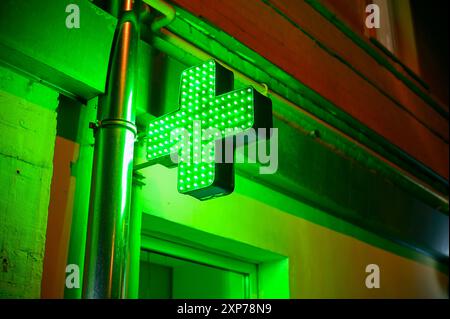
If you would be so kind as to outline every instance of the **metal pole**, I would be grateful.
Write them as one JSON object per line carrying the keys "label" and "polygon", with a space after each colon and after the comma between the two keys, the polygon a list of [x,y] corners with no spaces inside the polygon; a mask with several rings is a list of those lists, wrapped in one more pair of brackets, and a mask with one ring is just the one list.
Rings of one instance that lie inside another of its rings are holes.
{"label": "metal pole", "polygon": [[126,281],[127,279],[127,298],[136,299],[139,297],[139,280],[140,262],[141,240],[142,209],[142,188],[145,184],[144,181],[145,177],[141,174],[135,171],[133,174],[132,196],[130,221],[129,244],[129,249]]}
{"label": "metal pole", "polygon": [[137,49],[139,34],[137,16],[133,10],[133,0],[128,0],[114,1],[112,7],[119,8],[119,16],[110,68],[107,91],[99,106],[98,121],[98,126],[96,130],[93,173],[91,191],[83,291],[83,298],[124,298],[126,291],[124,284],[127,259],[131,188],[132,178],[134,143],[136,133],[135,118],[135,110],[137,66]]}

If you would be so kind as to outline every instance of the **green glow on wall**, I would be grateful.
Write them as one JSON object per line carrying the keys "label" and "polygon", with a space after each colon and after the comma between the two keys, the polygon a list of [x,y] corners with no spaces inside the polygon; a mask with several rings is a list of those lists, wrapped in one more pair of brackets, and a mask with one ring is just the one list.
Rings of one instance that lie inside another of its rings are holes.
{"label": "green glow on wall", "polygon": [[[171,159],[174,155],[178,155],[178,192],[196,197],[201,200],[231,193],[234,188],[234,178],[233,163],[224,163],[221,154],[225,154],[225,139],[234,137],[240,134],[245,134],[246,130],[264,128],[268,129],[272,126],[271,101],[259,93],[253,88],[249,87],[232,91],[233,85],[233,73],[223,67],[214,60],[210,60],[200,65],[189,68],[182,72],[180,85],[179,108],[175,111],[155,119],[149,123],[147,146],[147,158],[149,162],[161,163],[167,166],[175,166]],[[182,145],[184,140],[188,140],[188,144]]]}

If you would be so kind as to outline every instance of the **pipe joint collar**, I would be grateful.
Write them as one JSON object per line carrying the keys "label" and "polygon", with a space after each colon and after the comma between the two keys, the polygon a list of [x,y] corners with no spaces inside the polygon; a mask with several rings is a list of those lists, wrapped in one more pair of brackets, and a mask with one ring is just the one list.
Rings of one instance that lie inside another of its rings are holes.
{"label": "pipe joint collar", "polygon": [[115,127],[119,126],[125,128],[130,131],[136,136],[137,134],[137,129],[136,125],[132,122],[126,120],[120,119],[106,119],[98,122],[98,128],[101,129],[107,127]]}

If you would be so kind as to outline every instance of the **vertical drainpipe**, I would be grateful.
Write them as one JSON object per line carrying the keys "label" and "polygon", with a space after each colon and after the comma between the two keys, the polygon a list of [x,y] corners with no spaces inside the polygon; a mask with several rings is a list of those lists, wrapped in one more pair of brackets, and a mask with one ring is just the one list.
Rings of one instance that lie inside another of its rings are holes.
{"label": "vertical drainpipe", "polygon": [[[128,253],[128,260],[126,268],[126,298],[135,299],[139,298],[140,257],[141,247],[142,203],[142,187],[146,184],[144,183],[145,177],[137,171],[134,171],[133,175],[132,194],[129,232]],[[151,23],[151,31],[158,32],[163,27],[171,23],[175,17],[175,12],[174,8],[165,2],[160,0],[144,0],[142,1],[164,15],[157,18]],[[141,21],[145,21],[149,17],[150,8],[144,5],[142,14]],[[144,155],[136,151],[135,154],[135,158]],[[138,147],[139,143],[136,143],[136,148]],[[142,146],[139,150],[142,152]]]}
{"label": "vertical drainpipe", "polygon": [[137,16],[133,9],[133,0],[115,0],[110,2],[110,8],[118,11],[118,20],[108,78],[108,85],[106,95],[102,97],[98,113],[98,126],[96,130],[93,171],[89,212],[89,216],[83,289],[83,298],[123,298],[126,293],[125,283],[128,243],[134,144],[136,134],[135,113],[137,65],[137,53],[139,34],[139,27]]}

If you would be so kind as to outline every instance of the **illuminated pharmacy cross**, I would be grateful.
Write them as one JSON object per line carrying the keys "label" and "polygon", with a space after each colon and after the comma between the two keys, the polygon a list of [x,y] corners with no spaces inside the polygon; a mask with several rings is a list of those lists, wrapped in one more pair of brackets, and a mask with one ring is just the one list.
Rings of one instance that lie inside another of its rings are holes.
{"label": "illuminated pharmacy cross", "polygon": [[[271,101],[250,87],[233,91],[233,73],[226,69],[215,61],[211,60],[203,64],[187,69],[181,75],[181,86],[179,100],[179,109],[151,121],[149,125],[147,148],[147,158],[150,163],[159,162],[168,166],[177,165],[171,161],[170,154],[189,154],[189,156],[179,156],[178,168],[178,191],[195,197],[199,199],[207,199],[215,196],[227,194],[234,190],[234,172],[232,163],[219,163],[215,160],[215,148],[205,146],[212,141],[234,135],[230,130],[239,129],[243,131],[253,128],[255,129],[263,127],[269,129],[272,125]],[[174,139],[181,131],[189,136],[189,152],[185,153],[187,147],[180,147],[179,139]],[[202,131],[212,128],[217,129],[215,134],[211,134],[210,138],[205,140]],[[198,144],[202,148],[198,153]]]}

